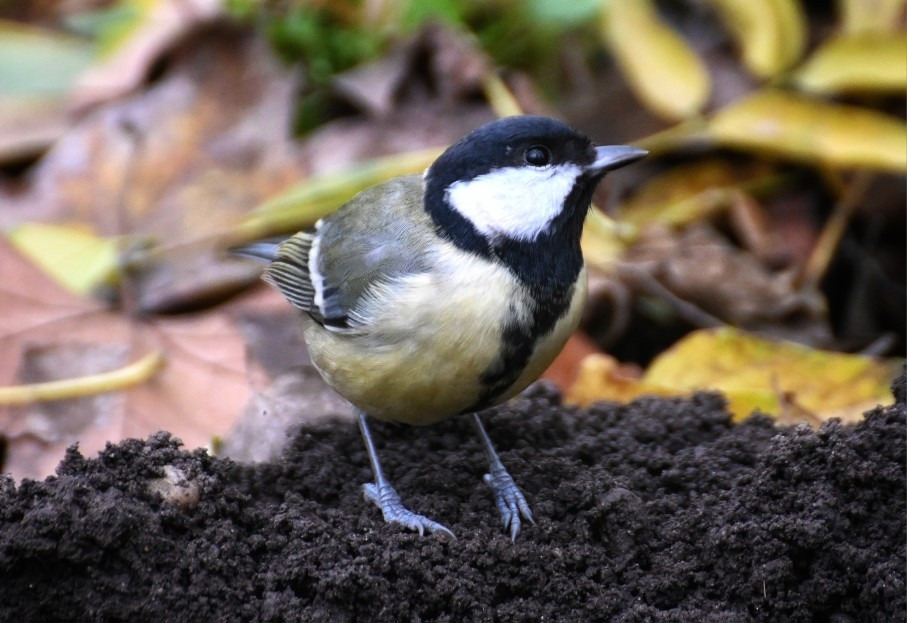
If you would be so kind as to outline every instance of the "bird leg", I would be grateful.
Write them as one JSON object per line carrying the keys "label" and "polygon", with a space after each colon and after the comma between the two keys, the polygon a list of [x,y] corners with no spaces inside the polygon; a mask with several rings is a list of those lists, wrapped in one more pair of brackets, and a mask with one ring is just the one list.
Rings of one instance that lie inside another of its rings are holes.
{"label": "bird leg", "polygon": [[421,537],[426,530],[431,533],[438,532],[446,535],[455,540],[454,534],[443,525],[411,511],[404,506],[399,495],[384,475],[366,419],[365,413],[359,411],[358,416],[359,425],[362,437],[366,446],[375,480],[375,483],[368,483],[363,485],[364,496],[380,509],[386,522],[399,524],[414,531],[418,531]]}
{"label": "bird leg", "polygon": [[483,480],[493,491],[497,508],[501,516],[502,522],[505,529],[510,528],[511,539],[515,541],[521,529],[521,516],[535,526],[530,508],[523,494],[518,488],[502,463],[478,415],[471,414],[489,462],[489,473],[484,475]]}

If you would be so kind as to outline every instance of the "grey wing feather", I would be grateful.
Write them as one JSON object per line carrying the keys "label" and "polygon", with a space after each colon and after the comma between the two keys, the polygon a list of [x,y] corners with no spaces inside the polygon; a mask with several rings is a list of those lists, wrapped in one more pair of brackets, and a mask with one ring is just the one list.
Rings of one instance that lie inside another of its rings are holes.
{"label": "grey wing feather", "polygon": [[353,316],[361,323],[361,317],[354,312],[372,287],[400,276],[425,270],[426,229],[431,227],[430,220],[422,207],[422,182],[419,176],[409,176],[393,180],[362,192],[332,215],[321,222],[315,231],[296,234],[279,245],[276,258],[266,269],[265,280],[277,287],[295,307],[311,315],[318,322],[337,331],[354,327]]}

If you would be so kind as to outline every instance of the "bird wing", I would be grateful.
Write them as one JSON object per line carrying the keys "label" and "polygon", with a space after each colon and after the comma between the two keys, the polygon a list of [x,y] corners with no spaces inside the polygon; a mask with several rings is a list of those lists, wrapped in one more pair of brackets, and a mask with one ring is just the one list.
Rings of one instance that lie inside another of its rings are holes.
{"label": "bird wing", "polygon": [[362,192],[330,216],[319,222],[314,231],[301,232],[282,242],[277,248],[276,257],[266,269],[264,279],[273,285],[296,307],[327,328],[338,330],[353,329],[368,321],[356,312],[366,297],[378,287],[401,277],[425,271],[427,267],[426,255],[428,243],[434,235],[430,218],[422,207],[423,190],[421,176],[408,176],[395,179]]}

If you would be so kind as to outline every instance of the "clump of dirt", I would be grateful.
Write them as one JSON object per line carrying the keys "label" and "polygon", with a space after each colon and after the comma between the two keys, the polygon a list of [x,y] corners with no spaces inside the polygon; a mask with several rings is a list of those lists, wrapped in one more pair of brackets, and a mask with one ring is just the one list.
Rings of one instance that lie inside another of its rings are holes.
{"label": "clump of dirt", "polygon": [[[362,500],[359,485],[370,480],[368,463],[353,422],[338,422],[300,429],[282,461],[250,467],[182,449],[167,433],[111,445],[94,460],[71,450],[53,478],[0,485],[0,620],[43,621],[641,621],[714,622],[773,621],[893,621],[905,613],[905,429],[904,379],[900,380],[897,405],[873,410],[859,425],[780,429],[761,416],[733,426],[718,396],[700,395],[688,400],[642,399],[628,406],[599,405],[583,411],[562,406],[556,393],[544,387],[484,417],[503,459],[531,502],[539,525],[526,527],[515,544],[505,535],[482,480],[484,457],[468,421],[461,419],[422,429],[374,425],[386,471],[409,506],[451,527],[459,540],[420,536],[383,523],[377,510]],[[198,495],[161,497],[161,479],[176,474]]]}

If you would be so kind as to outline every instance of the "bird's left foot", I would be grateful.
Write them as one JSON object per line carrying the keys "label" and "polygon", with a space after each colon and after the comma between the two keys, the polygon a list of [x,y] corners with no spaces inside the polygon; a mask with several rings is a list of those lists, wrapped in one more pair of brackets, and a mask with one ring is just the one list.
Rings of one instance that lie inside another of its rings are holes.
{"label": "bird's left foot", "polygon": [[522,524],[521,517],[530,523],[535,525],[531,510],[524,496],[514,482],[512,478],[503,466],[499,464],[497,468],[492,467],[491,472],[484,475],[483,480],[494,492],[496,506],[500,514],[504,528],[510,530],[511,538],[514,542],[520,532]]}

